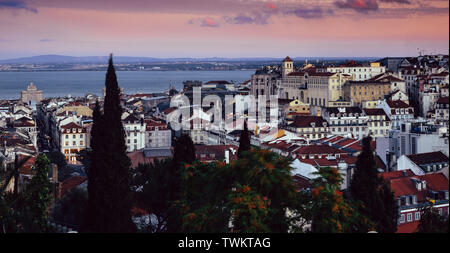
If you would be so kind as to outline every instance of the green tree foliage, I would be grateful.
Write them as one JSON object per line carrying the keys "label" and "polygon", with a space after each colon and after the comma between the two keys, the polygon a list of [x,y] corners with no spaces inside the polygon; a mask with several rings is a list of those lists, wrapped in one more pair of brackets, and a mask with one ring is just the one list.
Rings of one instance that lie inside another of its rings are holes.
{"label": "green tree foliage", "polygon": [[105,83],[106,87],[106,94],[104,102],[104,113],[101,114],[98,102],[94,111],[94,122],[92,130],[91,145],[92,151],[90,159],[91,163],[88,173],[88,188],[89,198],[86,216],[86,222],[83,230],[90,232],[132,232],[137,229],[131,219],[131,195],[129,183],[130,178],[129,171],[131,163],[126,153],[125,136],[125,132],[122,124],[121,117],[123,110],[121,106],[120,93],[116,75],[111,56],[109,62]]}
{"label": "green tree foliage", "polygon": [[247,120],[245,120],[244,124],[244,128],[242,132],[241,133],[239,141],[238,156],[240,158],[242,158],[242,153],[246,151],[250,150],[251,147],[249,134],[248,131]]}
{"label": "green tree foliage", "polygon": [[23,224],[26,232],[45,232],[48,228],[48,223],[47,225],[49,208],[52,201],[52,197],[51,193],[52,185],[48,177],[50,160],[44,154],[40,154],[37,158],[35,164],[35,174],[26,188],[25,200],[26,218],[29,220]]}
{"label": "green tree foliage", "polygon": [[169,217],[169,208],[173,199],[176,194],[172,191],[179,191],[179,187],[175,187],[173,183],[174,173],[172,159],[161,160],[157,160],[153,163],[149,164],[140,164],[137,168],[133,169],[133,175],[131,183],[132,187],[136,190],[135,195],[135,202],[137,206],[156,216],[157,220],[157,224],[144,228],[144,232],[165,232],[167,228],[167,224]]}
{"label": "green tree foliage", "polygon": [[182,194],[180,200],[175,201],[175,205],[180,211],[182,219],[182,232],[230,232],[229,221],[232,220],[233,232],[287,232],[292,225],[290,218],[286,216],[287,209],[295,209],[300,201],[304,201],[300,193],[296,190],[291,177],[290,159],[282,157],[275,153],[255,148],[243,153],[243,158],[228,164],[221,162],[205,163],[197,162],[185,165],[182,180]]}
{"label": "green tree foliage", "polygon": [[74,228],[79,229],[84,221],[84,216],[86,209],[88,201],[88,195],[86,189],[81,189],[75,188],[66,193],[64,197],[60,199],[56,202],[51,215],[52,219],[58,223],[67,224]]}
{"label": "green tree foliage", "polygon": [[4,198],[4,197],[0,195],[0,233],[3,233],[14,232],[15,228],[14,222],[13,213],[12,209]]}
{"label": "green tree foliage", "polygon": [[325,167],[327,168],[319,168],[318,173],[319,177],[313,180],[313,188],[311,194],[312,232],[319,233],[338,233],[361,232],[366,232],[358,230],[361,224],[367,224],[367,226],[372,226],[371,222],[365,217],[359,213],[354,203],[350,200],[344,199],[343,194],[340,189],[341,184],[343,180],[340,174],[336,168]]}
{"label": "green tree foliage", "polygon": [[188,135],[183,135],[175,141],[174,152],[173,159],[176,164],[179,165],[186,163],[191,163],[196,159],[195,152],[196,152],[194,144],[190,136]]}
{"label": "green tree foliage", "polygon": [[48,157],[50,161],[50,163],[53,163],[57,165],[59,169],[60,169],[66,166],[67,164],[67,162],[65,158],[64,154],[63,154],[59,151],[55,151],[48,154]]}
{"label": "green tree foliage", "polygon": [[449,231],[449,221],[448,217],[445,217],[441,215],[431,206],[426,206],[420,210],[422,214],[421,217],[420,222],[417,229],[416,233],[448,233]]}
{"label": "green tree foliage", "polygon": [[[375,158],[370,144],[371,142],[371,138],[370,136],[363,139],[363,149],[357,159],[355,172],[350,185],[350,191],[353,199],[360,202],[360,212],[365,215],[376,224],[376,231],[383,233],[393,233],[396,231],[397,213],[397,208],[394,197],[387,184],[383,184],[383,180],[378,174]],[[361,228],[361,230],[369,231],[370,227],[366,226]]]}

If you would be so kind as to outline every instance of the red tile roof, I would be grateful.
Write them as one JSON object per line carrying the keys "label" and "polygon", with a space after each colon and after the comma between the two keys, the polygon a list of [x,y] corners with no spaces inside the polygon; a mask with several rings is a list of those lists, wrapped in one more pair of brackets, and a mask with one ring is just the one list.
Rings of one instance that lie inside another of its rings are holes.
{"label": "red tile roof", "polygon": [[[389,180],[391,189],[393,191],[396,198],[402,196],[412,195],[416,195],[419,203],[426,201],[426,197],[429,189],[430,190],[437,192],[449,189],[449,181],[443,173],[435,173],[433,174],[429,174],[421,176],[402,177]],[[426,189],[418,190],[415,185],[412,179],[414,178],[421,181],[424,180],[426,181]]]}
{"label": "red tile roof", "polygon": [[394,101],[388,100],[390,101],[387,101],[388,106],[391,108],[408,108],[411,106],[406,103],[400,100],[396,100]]}
{"label": "red tile roof", "polygon": [[87,177],[79,176],[72,176],[63,181],[61,185],[61,196],[64,196],[67,192],[83,183],[87,180]]}
{"label": "red tile roof", "polygon": [[304,146],[296,150],[294,153],[300,155],[304,154],[307,155],[320,154],[324,154],[328,155],[328,154],[332,155],[337,154],[346,154],[346,152],[342,150],[332,146],[326,145],[307,145],[309,146]]}
{"label": "red tile roof", "polygon": [[375,108],[372,109],[366,108],[364,110],[367,116],[378,115],[385,115],[387,119],[387,116],[383,109]]}
{"label": "red tile roof", "polygon": [[153,163],[154,161],[154,159],[150,157],[151,158],[146,158],[143,151],[136,151],[134,152],[128,153],[127,155],[130,159],[131,160],[132,168],[134,168],[138,167],[139,164]]}
{"label": "red tile roof", "polygon": [[441,104],[449,104],[449,98],[447,97],[440,97],[437,101],[436,103]]}
{"label": "red tile roof", "polygon": [[313,123],[316,125],[313,127],[324,127],[323,124],[328,122],[319,116],[298,116],[294,119],[293,123],[290,124],[289,127],[302,128],[312,128],[311,123]]}
{"label": "red tile roof", "polygon": [[415,222],[411,222],[399,225],[398,227],[397,225],[397,229],[396,233],[414,233],[416,230],[420,222],[421,221],[413,221]]}
{"label": "red tile roof", "polygon": [[34,156],[31,157],[22,155],[19,157],[19,161],[25,161],[20,167],[18,170],[19,170],[19,174],[24,175],[34,175],[35,173],[33,169],[34,165],[35,165],[36,157]]}
{"label": "red tile roof", "polygon": [[304,189],[310,189],[312,186],[311,181],[307,179],[298,175],[293,175],[292,178],[294,182],[295,187],[299,190]]}
{"label": "red tile roof", "polygon": [[435,163],[442,163],[446,162],[447,163],[449,162],[449,158],[444,154],[440,151],[436,152],[433,152],[416,154],[408,155],[407,156],[411,161],[418,165],[428,164]]}
{"label": "red tile roof", "polygon": [[323,158],[319,158],[321,159],[314,159],[317,165],[321,167],[337,167],[338,163],[338,161],[336,160],[330,160]]}
{"label": "red tile roof", "polygon": [[74,128],[79,129],[79,128],[83,129],[83,127],[73,122],[69,123],[60,127],[63,129],[72,129]]}
{"label": "red tile roof", "polygon": [[285,62],[293,62],[293,60],[288,56],[282,61]]}
{"label": "red tile roof", "polygon": [[412,171],[413,170],[408,169],[408,170],[397,171],[393,171],[381,173],[380,174],[383,178],[383,179],[387,181],[393,179],[405,177],[411,177],[415,175]]}

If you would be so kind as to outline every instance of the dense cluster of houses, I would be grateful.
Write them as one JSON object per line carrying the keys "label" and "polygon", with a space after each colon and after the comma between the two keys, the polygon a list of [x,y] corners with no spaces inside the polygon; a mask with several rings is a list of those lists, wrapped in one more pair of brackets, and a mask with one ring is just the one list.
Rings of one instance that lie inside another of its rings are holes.
{"label": "dense cluster of houses", "polygon": [[[197,158],[203,162],[222,161],[229,163],[236,159],[240,135],[249,113],[248,108],[228,114],[227,107],[236,108],[240,98],[247,96],[278,95],[276,110],[278,114],[275,122],[270,112],[273,101],[267,100],[267,121],[247,120],[251,144],[292,159],[292,177],[299,189],[308,191],[319,167],[336,167],[345,178],[341,188],[345,191],[350,185],[358,155],[362,150],[362,138],[370,135],[379,175],[390,184],[399,205],[398,232],[412,232],[417,227],[421,206],[432,204],[443,215],[448,216],[448,166],[449,132],[448,128],[449,102],[448,95],[449,79],[448,56],[439,55],[408,58],[387,58],[371,63],[358,63],[350,61],[338,66],[315,66],[311,64],[296,67],[293,60],[287,56],[280,66],[268,66],[255,72],[248,81],[237,83],[220,80],[206,82],[186,81],[180,93],[173,88],[164,93],[126,95],[122,89],[121,102],[124,109],[122,121],[125,130],[127,151],[133,167],[159,159],[170,158],[173,152],[172,141],[184,133],[190,135],[195,145]],[[41,98],[37,101],[0,101],[0,161],[5,169],[13,167],[18,156],[22,161],[18,180],[27,181],[32,175],[32,164],[38,152],[60,151],[69,164],[80,164],[79,152],[90,147],[90,133],[93,123],[92,114],[96,101],[103,102],[103,98],[89,94],[80,98]],[[86,177],[75,175],[63,182],[62,192],[86,183]],[[221,113],[217,113],[217,107],[208,104],[201,106],[195,103],[196,91],[201,91],[200,99],[222,107]],[[42,96],[33,85],[23,96],[28,99]],[[4,182],[3,190],[14,190],[14,181]],[[179,117],[182,111],[188,112],[187,117]],[[218,123],[218,118],[224,119]]]}

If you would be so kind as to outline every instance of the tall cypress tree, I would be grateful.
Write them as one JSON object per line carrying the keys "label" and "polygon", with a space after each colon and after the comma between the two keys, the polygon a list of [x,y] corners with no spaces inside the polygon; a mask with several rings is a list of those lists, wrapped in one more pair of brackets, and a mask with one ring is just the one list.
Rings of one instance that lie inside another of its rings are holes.
{"label": "tall cypress tree", "polygon": [[[378,174],[375,158],[370,144],[371,142],[371,137],[369,136],[362,139],[363,149],[357,159],[355,172],[351,181],[350,190],[352,198],[361,203],[360,212],[365,215],[376,224],[376,231],[384,233],[391,233],[396,231],[396,218],[397,212],[394,197],[388,185],[384,185],[382,179]],[[366,230],[370,229],[368,226]]]}
{"label": "tall cypress tree", "polygon": [[179,165],[183,163],[192,163],[196,159],[195,154],[195,147],[193,142],[190,136],[188,135],[182,135],[175,143],[173,160]]}
{"label": "tall cypress tree", "polygon": [[137,230],[131,219],[131,194],[129,184],[129,170],[131,163],[126,153],[125,136],[125,132],[122,124],[121,117],[123,110],[120,103],[120,92],[114,67],[111,54],[109,64],[106,76],[106,94],[104,102],[104,112],[102,116],[97,103],[94,118],[94,123],[92,131],[92,147],[91,162],[88,174],[89,200],[87,214],[89,215],[88,219],[87,230],[90,232],[133,232]]}
{"label": "tall cypress tree", "polygon": [[244,128],[240,135],[238,153],[238,158],[242,158],[242,153],[246,151],[250,150],[251,146],[250,144],[250,140],[248,131],[247,120],[245,120],[244,124]]}

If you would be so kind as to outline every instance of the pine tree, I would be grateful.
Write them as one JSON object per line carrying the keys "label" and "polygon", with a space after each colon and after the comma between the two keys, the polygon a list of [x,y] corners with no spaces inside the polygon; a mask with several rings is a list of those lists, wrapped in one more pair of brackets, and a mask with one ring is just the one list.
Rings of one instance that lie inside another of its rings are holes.
{"label": "pine tree", "polygon": [[122,125],[121,116],[123,111],[120,101],[120,92],[114,67],[111,55],[106,76],[106,94],[104,102],[104,112],[102,116],[99,112],[99,109],[97,104],[94,119],[92,138],[92,146],[91,163],[88,175],[89,196],[88,211],[88,221],[87,228],[89,232],[133,232],[137,230],[131,219],[131,193],[129,183],[130,175],[129,170],[131,163],[126,153],[125,136],[125,132]]}
{"label": "pine tree", "polygon": [[244,124],[244,128],[240,135],[238,153],[238,158],[242,158],[242,153],[246,151],[250,150],[251,146],[250,144],[250,140],[248,131],[247,120],[245,120]]}
{"label": "pine tree", "polygon": [[[371,146],[371,137],[369,136],[363,139],[363,149],[357,159],[355,171],[350,186],[350,190],[352,198],[361,203],[360,212],[365,215],[376,224],[376,231],[383,233],[390,233],[395,232],[397,211],[395,201],[392,193],[387,185],[383,185],[383,180],[378,174],[375,158]],[[359,229],[364,230],[368,230],[372,228],[367,227]]]}

